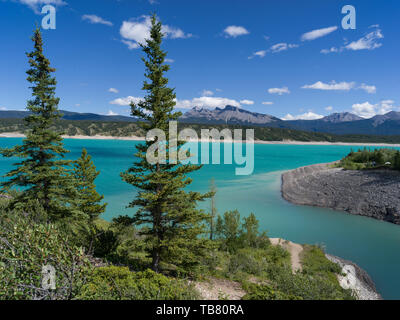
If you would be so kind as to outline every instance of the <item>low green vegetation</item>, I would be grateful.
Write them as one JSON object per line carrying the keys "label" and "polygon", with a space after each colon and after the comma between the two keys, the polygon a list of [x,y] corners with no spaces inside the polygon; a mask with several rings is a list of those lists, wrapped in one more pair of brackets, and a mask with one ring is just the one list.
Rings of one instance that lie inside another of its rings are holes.
{"label": "low green vegetation", "polygon": [[[91,264],[83,249],[74,245],[72,239],[55,224],[48,223],[36,216],[32,216],[14,211],[5,212],[3,208],[0,218],[0,299],[10,300],[19,299],[49,299],[56,300],[72,299],[79,293],[87,275],[91,269]],[[44,290],[42,284],[42,267],[50,264],[57,271],[55,290]]]}
{"label": "low green vegetation", "polygon": [[[320,247],[305,245],[301,258],[303,267],[302,271],[292,272],[289,252],[279,246],[272,245],[265,232],[259,232],[257,220],[253,214],[242,218],[237,211],[228,212],[218,217],[214,240],[204,239],[209,242],[210,249],[200,260],[195,269],[190,268],[190,273],[175,273],[172,263],[162,274],[151,271],[151,260],[146,254],[149,244],[127,217],[116,218],[110,223],[100,219],[95,220],[96,230],[93,241],[81,233],[76,232],[72,234],[59,223],[48,223],[39,210],[31,215],[6,210],[9,199],[3,198],[0,203],[0,299],[70,299],[93,300],[160,299],[196,299],[200,297],[194,286],[194,281],[206,281],[210,278],[226,279],[240,283],[247,294],[242,299],[261,300],[320,299],[353,299],[352,293],[340,287],[336,276],[340,273],[340,267],[327,259]],[[56,269],[56,290],[43,290],[42,285],[42,267],[49,264]],[[89,240],[92,251],[88,252]]]}
{"label": "low green vegetation", "polygon": [[393,149],[384,148],[371,150],[372,149],[363,148],[365,149],[360,149],[356,152],[352,150],[349,154],[340,161],[336,166],[341,167],[347,170],[355,170],[372,169],[387,168],[396,170],[400,170],[400,151]]}
{"label": "low green vegetation", "polygon": [[100,267],[96,269],[91,273],[77,298],[83,300],[192,300],[198,298],[198,294],[190,284],[186,281],[169,278],[163,275],[156,273],[149,269],[143,272],[131,272],[128,267],[106,266],[108,267]]}
{"label": "low green vegetation", "polygon": [[248,293],[242,298],[252,300],[314,300],[322,299],[335,300],[353,300],[354,296],[351,290],[345,290],[339,286],[337,275],[341,273],[340,267],[327,259],[322,249],[316,246],[304,245],[302,255],[302,270],[294,273],[285,265],[277,267],[270,271],[264,282],[254,283],[246,282],[243,286]]}

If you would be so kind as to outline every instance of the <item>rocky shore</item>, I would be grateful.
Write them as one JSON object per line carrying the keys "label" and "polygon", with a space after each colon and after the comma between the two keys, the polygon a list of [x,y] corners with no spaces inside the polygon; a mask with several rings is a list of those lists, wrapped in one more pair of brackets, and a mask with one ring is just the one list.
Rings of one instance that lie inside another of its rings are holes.
{"label": "rocky shore", "polygon": [[325,207],[348,212],[352,214],[370,217],[375,219],[382,220],[396,224],[400,224],[400,172],[385,169],[356,171],[344,170],[340,168],[332,168],[332,163],[325,163],[308,166],[289,171],[282,174],[282,185],[281,189],[283,198],[295,204]]}
{"label": "rocky shore", "polygon": [[326,254],[327,259],[339,265],[342,269],[343,275],[339,275],[338,278],[340,286],[345,289],[352,289],[357,296],[357,300],[382,300],[381,295],[377,291],[374,283],[368,274],[362,269],[357,265],[350,261],[345,260],[338,257]]}

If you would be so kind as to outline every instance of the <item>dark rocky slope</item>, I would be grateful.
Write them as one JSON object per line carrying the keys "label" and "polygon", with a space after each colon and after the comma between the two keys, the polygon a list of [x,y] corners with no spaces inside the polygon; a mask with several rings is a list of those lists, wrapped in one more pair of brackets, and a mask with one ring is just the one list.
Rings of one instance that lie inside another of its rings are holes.
{"label": "dark rocky slope", "polygon": [[340,168],[332,168],[327,164],[318,164],[295,169],[282,174],[282,196],[287,200],[295,204],[325,207],[348,212],[352,214],[365,216],[389,222],[396,224],[400,224],[400,172],[389,170],[347,171]]}

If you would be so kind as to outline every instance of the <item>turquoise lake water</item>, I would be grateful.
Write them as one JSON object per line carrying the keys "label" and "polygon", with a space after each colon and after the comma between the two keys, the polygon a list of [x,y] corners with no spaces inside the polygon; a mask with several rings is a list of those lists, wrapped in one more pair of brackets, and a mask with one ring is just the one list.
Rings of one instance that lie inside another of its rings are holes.
{"label": "turquoise lake water", "polygon": [[[190,189],[198,191],[208,191],[210,178],[214,178],[218,189],[216,199],[219,212],[236,209],[244,216],[254,212],[259,220],[261,230],[268,230],[269,237],[281,237],[298,243],[323,244],[327,252],[355,262],[369,273],[376,284],[378,290],[385,299],[400,299],[400,226],[363,217],[355,216],[327,209],[293,205],[282,199],[280,192],[280,178],[283,171],[307,165],[338,160],[347,154],[352,147],[346,146],[277,145],[255,145],[255,164],[254,173],[250,176],[235,176],[235,165],[206,165],[199,171],[192,175],[194,181]],[[105,140],[83,140],[65,139],[65,145],[71,152],[67,158],[78,158],[84,146],[92,156],[96,166],[101,172],[97,180],[98,191],[105,195],[105,201],[109,203],[107,211],[103,216],[107,221],[118,215],[133,212],[124,208],[135,195],[134,189],[120,179],[120,172],[126,170],[133,163],[136,141]],[[0,158],[0,176],[9,171],[14,160]],[[0,147],[11,146],[21,142],[19,138],[0,138]],[[201,207],[208,208],[209,204],[204,202]]]}

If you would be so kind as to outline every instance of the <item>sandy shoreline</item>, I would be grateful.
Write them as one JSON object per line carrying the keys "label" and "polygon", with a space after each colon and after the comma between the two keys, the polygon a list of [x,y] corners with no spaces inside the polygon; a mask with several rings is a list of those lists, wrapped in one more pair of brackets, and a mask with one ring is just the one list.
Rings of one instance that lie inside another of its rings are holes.
{"label": "sandy shoreline", "polygon": [[[316,145],[327,146],[331,145],[344,146],[360,146],[395,147],[400,147],[400,144],[378,143],[361,143],[339,142],[330,142],[318,141],[308,142],[287,140],[281,141],[267,141],[255,140],[254,143],[257,144],[269,144],[273,145],[277,144],[288,145]],[[144,141],[146,137],[131,136],[127,137],[105,136],[100,135],[90,136],[77,135],[73,136],[63,135],[63,138],[68,139],[77,139],[100,140],[117,140],[140,141]],[[0,138],[22,138],[26,135],[16,132],[11,132],[9,133],[0,133]],[[241,142],[239,141],[231,140],[234,142]],[[199,139],[200,143],[203,140]]]}

